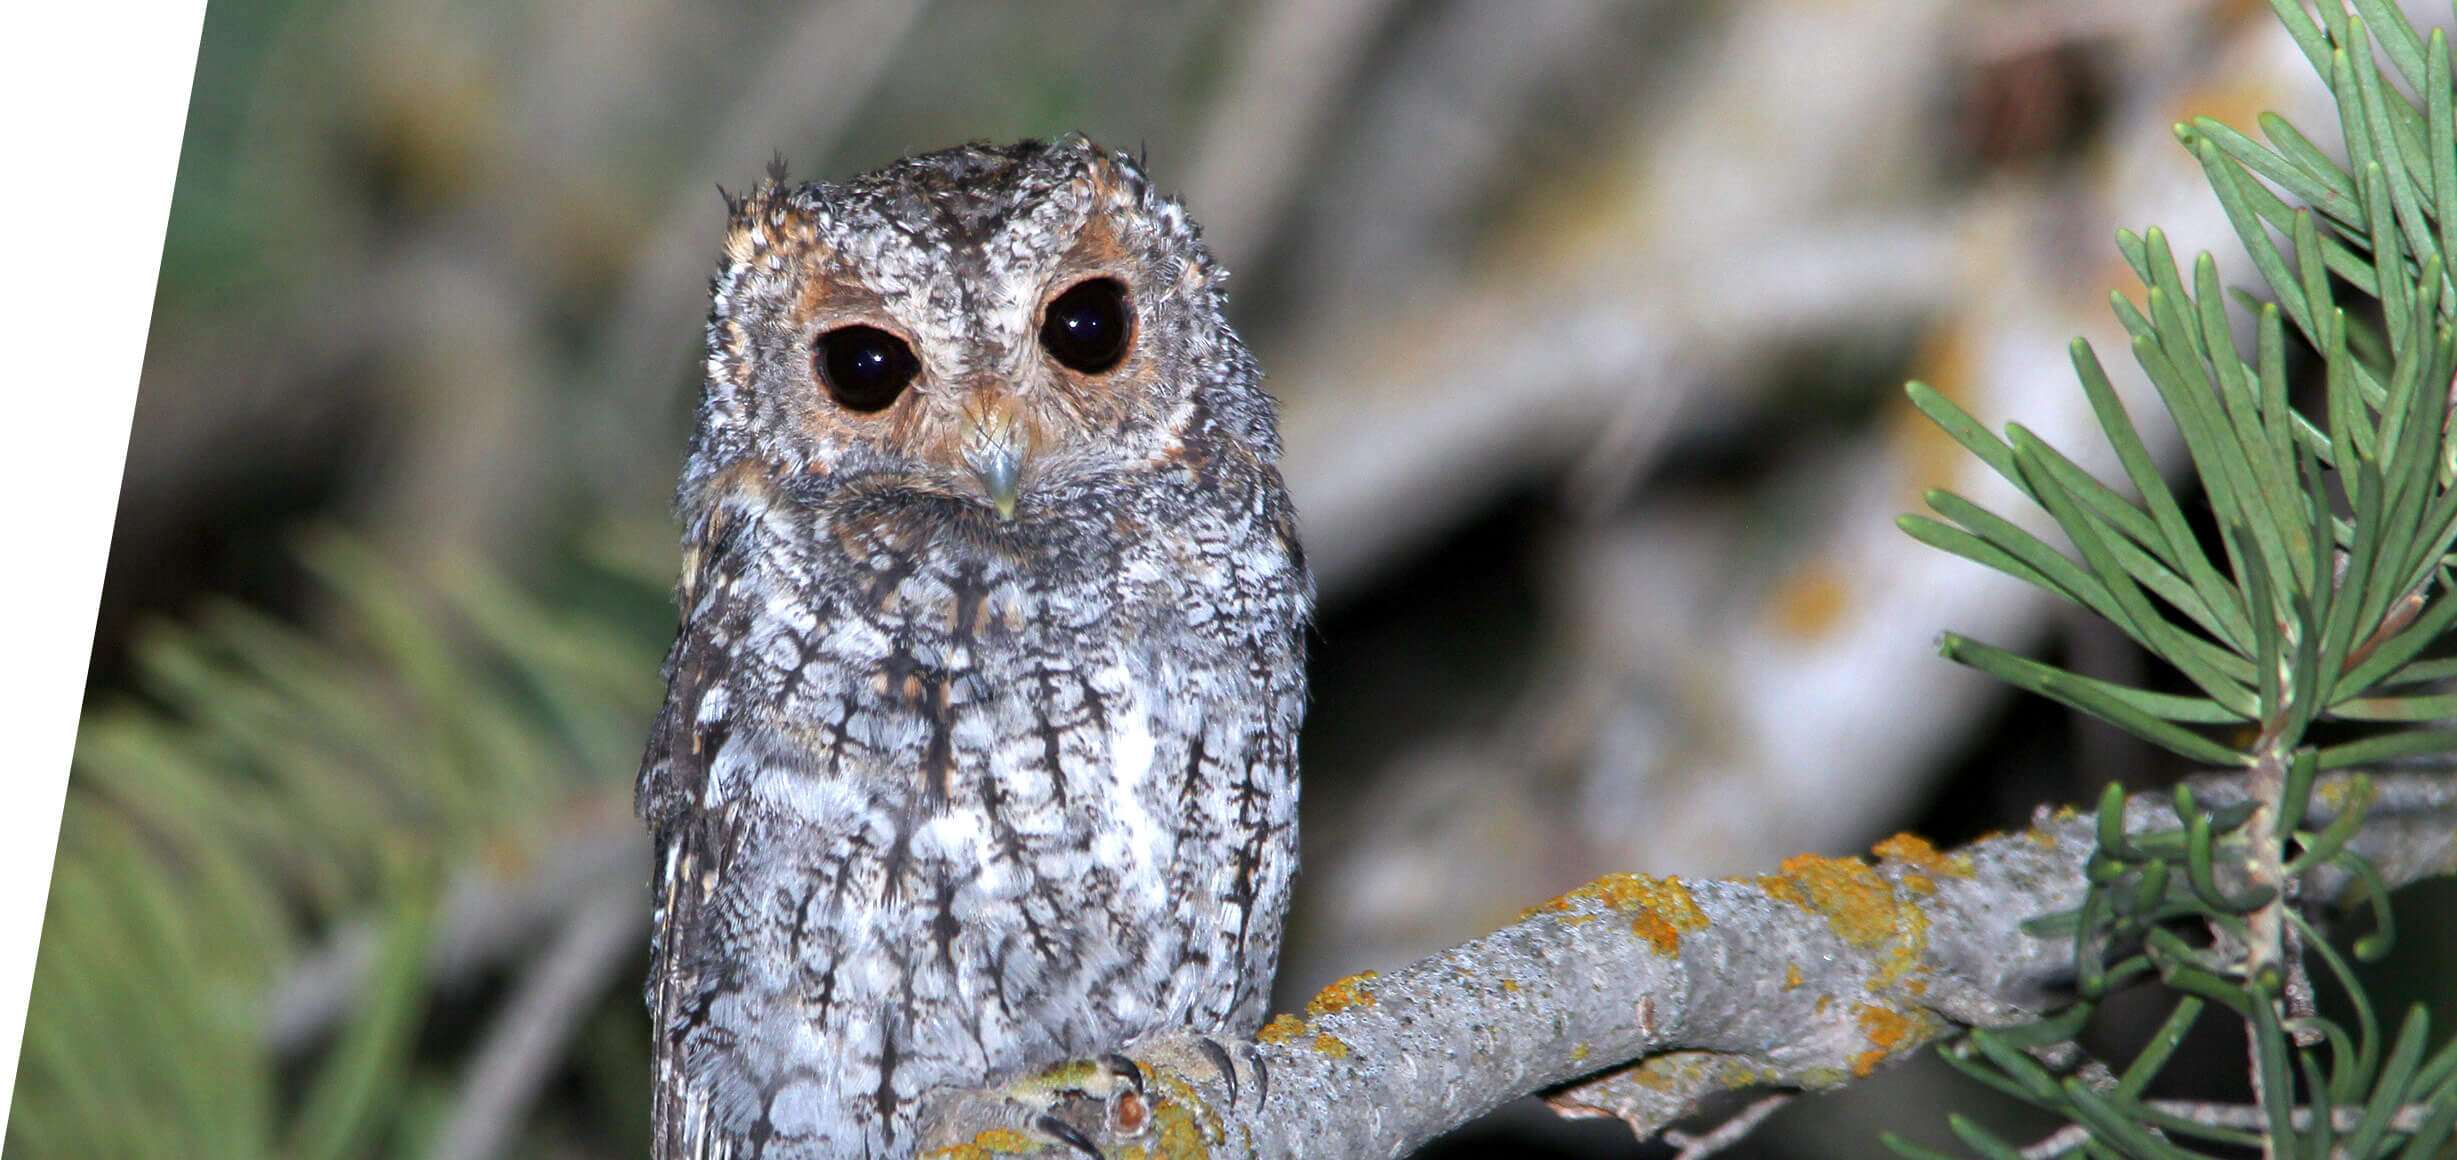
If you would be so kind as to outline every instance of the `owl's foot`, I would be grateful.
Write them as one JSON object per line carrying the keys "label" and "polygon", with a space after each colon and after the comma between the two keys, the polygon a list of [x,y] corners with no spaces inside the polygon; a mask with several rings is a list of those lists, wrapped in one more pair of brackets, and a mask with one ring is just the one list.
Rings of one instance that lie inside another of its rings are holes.
{"label": "owl's foot", "polygon": [[1065,1062],[989,1089],[942,1093],[925,1117],[920,1150],[923,1156],[960,1155],[1063,1157],[1105,1160],[1132,1146],[1158,1156],[1211,1150],[1226,1138],[1220,1111],[1268,1096],[1267,1071],[1251,1045],[1188,1032],[1169,1032],[1148,1037],[1130,1046],[1129,1052]]}

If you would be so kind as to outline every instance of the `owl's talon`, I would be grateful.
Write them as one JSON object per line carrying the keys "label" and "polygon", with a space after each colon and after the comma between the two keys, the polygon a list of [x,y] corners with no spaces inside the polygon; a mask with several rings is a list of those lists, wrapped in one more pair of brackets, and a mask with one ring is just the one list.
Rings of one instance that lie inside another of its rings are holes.
{"label": "owl's talon", "polygon": [[1098,1060],[1114,1075],[1127,1081],[1133,1088],[1137,1096],[1149,1098],[1141,1068],[1125,1055],[1113,1052],[1101,1055]]}
{"label": "owl's talon", "polygon": [[1256,1101],[1258,1106],[1267,1101],[1268,1089],[1268,1075],[1267,1064],[1263,1053],[1259,1047],[1249,1047],[1249,1058],[1254,1074]]}
{"label": "owl's talon", "polygon": [[1232,1060],[1226,1048],[1215,1039],[1207,1035],[1196,1036],[1197,1047],[1223,1078],[1226,1094],[1226,1105],[1233,1108],[1238,1100],[1239,1086]]}
{"label": "owl's talon", "polygon": [[1105,1160],[1103,1154],[1089,1137],[1073,1126],[1054,1116],[1045,1114],[1038,1117],[1035,1123],[1036,1130],[1062,1142],[1094,1160]]}

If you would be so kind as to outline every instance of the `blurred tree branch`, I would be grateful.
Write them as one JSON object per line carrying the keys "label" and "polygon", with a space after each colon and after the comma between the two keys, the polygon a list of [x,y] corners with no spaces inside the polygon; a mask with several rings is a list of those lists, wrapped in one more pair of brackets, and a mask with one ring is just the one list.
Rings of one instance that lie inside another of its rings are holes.
{"label": "blurred tree branch", "polygon": [[606,988],[615,966],[635,955],[645,930],[635,882],[620,878],[602,881],[558,931],[552,944],[528,967],[514,995],[482,1041],[464,1077],[451,1120],[431,1155],[435,1160],[486,1160],[507,1153],[544,1082],[566,1056],[575,1027]]}
{"label": "blurred tree branch", "polygon": [[[465,870],[447,887],[425,961],[428,985],[444,991],[460,987],[533,943],[536,931],[568,925],[605,882],[621,882],[640,893],[650,868],[646,838],[629,815],[608,810],[595,823],[577,826],[560,844],[535,856],[521,873],[507,875],[492,867]],[[291,962],[267,995],[263,1036],[276,1053],[295,1054],[318,1041],[356,1005],[378,949],[380,929],[371,919],[342,926]],[[645,934],[646,913],[634,914],[634,925]]]}
{"label": "blurred tree branch", "polygon": [[[1768,432],[1795,418],[1769,392],[1782,352],[1827,351],[1836,336],[1919,326],[1912,367],[1983,417],[2015,415],[2095,469],[2091,416],[2060,347],[2071,334],[2122,344],[2104,304],[2132,278],[2099,244],[2104,222],[2158,220],[2183,248],[2221,249],[2223,278],[2246,277],[2223,215],[2167,130],[2168,109],[2255,105],[2326,125],[2304,62],[2262,12],[2191,3],[2099,8],[2045,25],[2008,9],[1921,5],[1832,7],[1771,0],[1725,9],[1672,86],[1682,98],[1645,111],[1600,185],[1510,243],[1511,275],[1440,284],[1347,329],[1367,338],[1300,349],[1274,373],[1299,385],[1287,416],[1289,480],[1323,549],[1312,554],[1329,595],[1364,585],[1458,519],[1531,480],[1561,476],[1573,515],[1545,539],[1545,667],[1497,727],[1439,733],[1378,756],[1363,789],[1321,806],[1314,888],[1337,920],[1302,939],[1283,976],[1313,987],[1341,970],[1403,963],[1458,939],[1526,897],[1619,866],[1713,875],[1862,840],[1915,805],[2000,692],[1983,679],[1928,660],[1938,624],[1981,625],[1999,640],[2034,640],[2054,602],[1956,558],[1901,551],[1890,518],[1926,486],[1950,486],[1993,504],[2013,491],[1923,425],[1888,415],[1854,439],[1787,444]],[[1927,162],[1936,140],[1915,95],[1957,69],[2044,41],[2107,56],[2110,113],[2079,169],[2054,179],[1988,182],[1899,217],[1844,211]],[[1736,498],[1725,486],[1672,489],[1648,476],[1719,425],[1742,440],[1778,440],[1773,479]],[[2180,464],[2172,432],[2138,375],[2116,382],[2163,463]],[[1833,76],[1763,84],[1765,60],[1860,63]],[[1812,82],[1835,90],[1814,103],[1797,97]],[[1359,446],[1362,428],[1393,435]]]}
{"label": "blurred tree branch", "polygon": [[1374,33],[1396,5],[1395,0],[1273,0],[1265,5],[1239,49],[1237,63],[1226,91],[1214,102],[1198,140],[1195,171],[1187,178],[1188,200],[1206,224],[1206,237],[1217,256],[1231,269],[1241,268],[1266,242],[1291,192],[1306,175],[1300,165],[1314,149],[1316,134],[1338,102],[1330,98],[1356,68]]}

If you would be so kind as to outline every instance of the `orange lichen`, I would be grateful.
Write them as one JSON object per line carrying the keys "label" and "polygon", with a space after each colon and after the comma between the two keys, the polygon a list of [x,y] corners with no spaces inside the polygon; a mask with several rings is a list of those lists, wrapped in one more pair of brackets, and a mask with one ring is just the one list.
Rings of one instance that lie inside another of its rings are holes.
{"label": "orange lichen", "polygon": [[[1182,1077],[1163,1070],[1159,1075],[1169,1091],[1167,1097],[1155,1102],[1151,1109],[1158,1128],[1157,1147],[1148,1151],[1141,1144],[1130,1144],[1119,1152],[1120,1160],[1132,1160],[1153,1155],[1168,1156],[1208,1156],[1208,1144],[1217,1131],[1216,1113],[1212,1113],[1200,1092]],[[1197,1119],[1200,1112],[1209,1125]]]}
{"label": "orange lichen", "polygon": [[1661,916],[1653,913],[1645,913],[1636,917],[1632,924],[1632,932],[1646,940],[1661,954],[1668,956],[1677,954],[1679,947],[1679,929]]}
{"label": "orange lichen", "polygon": [[1929,896],[1935,894],[1935,885],[1932,879],[1916,873],[1905,873],[1902,878],[1902,884],[1907,891],[1924,896]]}
{"label": "orange lichen", "polygon": [[1361,985],[1379,976],[1377,972],[1365,971],[1339,980],[1323,988],[1305,1007],[1308,1019],[1354,1008],[1374,1006],[1376,999]]}
{"label": "orange lichen", "polygon": [[1669,956],[1678,953],[1680,933],[1704,929],[1709,921],[1686,886],[1676,878],[1619,873],[1607,875],[1526,912],[1528,916],[1546,913],[1564,914],[1563,922],[1591,921],[1593,914],[1568,912],[1581,911],[1582,904],[1595,903],[1632,918],[1632,932],[1649,942],[1659,953]]}
{"label": "orange lichen", "polygon": [[1313,1045],[1316,1050],[1331,1058],[1347,1058],[1352,1051],[1346,1043],[1328,1034],[1319,1033],[1314,1038]]}
{"label": "orange lichen", "polygon": [[1913,1029],[1911,1021],[1900,1013],[1886,1008],[1864,1004],[1855,1004],[1853,1017],[1875,1049],[1852,1056],[1850,1064],[1855,1077],[1866,1078],[1886,1056],[1909,1041]]}
{"label": "orange lichen", "polygon": [[1520,986],[1516,981],[1508,979],[1504,979],[1500,981],[1500,985],[1505,992],[1515,993],[1521,989]]}
{"label": "orange lichen", "polygon": [[1291,1041],[1305,1033],[1309,1029],[1304,1021],[1288,1014],[1281,1014],[1276,1016],[1256,1034],[1257,1039],[1269,1043],[1283,1043]]}
{"label": "orange lichen", "polygon": [[1769,897],[1807,909],[1809,905],[1807,896],[1796,883],[1788,879],[1774,876],[1765,876],[1756,880]]}
{"label": "orange lichen", "polygon": [[1942,853],[1926,839],[1906,832],[1897,834],[1876,844],[1871,851],[1879,857],[1895,860],[1933,877],[1964,878],[1972,875],[1975,869],[1968,855]]}
{"label": "orange lichen", "polygon": [[1769,1069],[1752,1065],[1737,1057],[1724,1057],[1714,1076],[1725,1088],[1736,1089],[1769,1084],[1777,1081],[1778,1076]]}
{"label": "orange lichen", "polygon": [[1873,1045],[1889,1049],[1899,1046],[1906,1040],[1910,1031],[1910,1022],[1900,1013],[1884,1007],[1867,1004],[1855,1004],[1854,1017]]}
{"label": "orange lichen", "polygon": [[1799,965],[1795,963],[1787,966],[1783,988],[1787,991],[1796,989],[1802,984],[1804,977],[1803,973]]}
{"label": "orange lichen", "polygon": [[978,1134],[966,1144],[936,1150],[928,1154],[934,1160],[979,1160],[988,1156],[1022,1154],[1034,1151],[1038,1146],[1035,1141],[1020,1132],[1006,1128],[992,1128]]}
{"label": "orange lichen", "polygon": [[1088,1059],[1074,1059],[1051,1065],[1040,1073],[1040,1082],[1053,1087],[1078,1088],[1089,1082],[1095,1075],[1100,1073],[1100,1065]]}
{"label": "orange lichen", "polygon": [[1933,844],[1925,838],[1906,832],[1898,832],[1872,846],[1872,853],[1882,858],[1892,858],[1914,865],[1926,866],[1934,864],[1940,857]]}
{"label": "orange lichen", "polygon": [[[1904,920],[1891,886],[1867,864],[1855,858],[1827,858],[1799,854],[1781,862],[1779,879],[1759,879],[1770,895],[1823,914],[1836,935],[1852,946],[1873,949],[1893,937]],[[1778,889],[1776,882],[1789,884]]]}
{"label": "orange lichen", "polygon": [[1657,1091],[1672,1090],[1693,1067],[1689,1058],[1679,1055],[1667,1055],[1644,1060],[1627,1074],[1634,1083]]}
{"label": "orange lichen", "polygon": [[[1675,1051],[1648,1057],[1614,1072],[1623,1082],[1654,1091],[1692,1094],[1708,1084],[1734,1090],[1777,1082],[1780,1077],[1764,1067],[1754,1065],[1744,1057],[1709,1051]],[[1547,1097],[1554,1107],[1612,1113],[1612,1108],[1583,1104],[1574,1098]],[[1572,1059],[1584,1062],[1588,1049],[1582,1044]]]}

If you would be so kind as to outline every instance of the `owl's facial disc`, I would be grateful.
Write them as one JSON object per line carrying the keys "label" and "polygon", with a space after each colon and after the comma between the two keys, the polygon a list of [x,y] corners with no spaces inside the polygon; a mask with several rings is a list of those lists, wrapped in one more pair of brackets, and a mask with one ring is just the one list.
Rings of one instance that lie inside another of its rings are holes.
{"label": "owl's facial disc", "polygon": [[978,150],[916,160],[842,185],[765,185],[737,204],[711,325],[711,379],[701,439],[711,457],[761,458],[778,470],[834,480],[828,494],[901,494],[965,502],[987,519],[1029,523],[1122,480],[1163,479],[1186,423],[1223,413],[1193,395],[1220,374],[1250,376],[1216,312],[1215,275],[1177,207],[1154,194],[1128,161],[1073,141],[1008,156]]}

